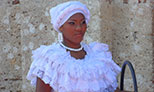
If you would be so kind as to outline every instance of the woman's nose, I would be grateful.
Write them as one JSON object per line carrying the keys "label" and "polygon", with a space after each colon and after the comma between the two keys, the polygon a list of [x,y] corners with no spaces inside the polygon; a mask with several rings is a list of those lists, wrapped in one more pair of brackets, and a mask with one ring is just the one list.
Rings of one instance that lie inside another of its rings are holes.
{"label": "woman's nose", "polygon": [[77,25],[76,28],[77,31],[81,31],[82,29],[82,25]]}

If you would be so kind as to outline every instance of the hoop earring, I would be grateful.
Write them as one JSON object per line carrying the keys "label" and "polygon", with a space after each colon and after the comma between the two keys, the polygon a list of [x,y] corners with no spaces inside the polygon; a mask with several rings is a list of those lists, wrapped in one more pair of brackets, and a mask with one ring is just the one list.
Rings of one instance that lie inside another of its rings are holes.
{"label": "hoop earring", "polygon": [[63,42],[63,36],[61,32],[59,32],[58,35],[58,40],[60,43]]}

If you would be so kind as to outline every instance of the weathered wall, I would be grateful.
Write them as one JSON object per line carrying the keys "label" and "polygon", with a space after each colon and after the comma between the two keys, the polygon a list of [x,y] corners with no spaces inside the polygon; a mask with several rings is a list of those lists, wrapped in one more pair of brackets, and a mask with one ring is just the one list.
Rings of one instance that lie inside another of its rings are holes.
{"label": "weathered wall", "polygon": [[[152,67],[154,67],[152,64],[154,62],[153,59],[153,44],[152,44],[154,39],[152,33],[152,9],[151,5],[152,1],[148,0],[124,0],[125,1],[124,3],[122,2],[123,0],[116,0],[113,3],[113,10],[112,8],[113,14],[113,19],[112,23],[113,23],[112,27],[113,35],[112,46],[113,56],[115,60],[120,62],[120,64],[125,60],[130,60],[134,66],[134,67],[136,71],[136,75],[138,82],[139,92],[150,92],[154,91],[154,89],[152,89],[152,85],[154,87],[152,83]],[[129,72],[125,78],[126,78],[125,83],[126,86],[124,87],[127,89],[131,88],[133,91],[133,82]],[[126,1],[127,1],[129,2],[127,3]]]}
{"label": "weathered wall", "polygon": [[[110,49],[113,53],[113,58],[115,62],[121,65],[125,59],[132,61],[133,64],[136,71],[137,81],[138,79],[139,92],[152,92],[154,88],[152,90],[152,81],[154,81],[152,77],[153,50],[154,38],[152,33],[154,33],[152,22],[154,20],[153,4],[154,4],[153,0],[93,0],[78,0],[87,5],[91,13],[91,20],[88,26],[88,29],[84,41],[88,43],[93,41],[97,41],[106,43],[110,45]],[[26,75],[28,71],[29,67],[31,63],[31,51],[37,48],[42,44],[48,45],[57,40],[57,33],[53,29],[52,25],[50,23],[50,17],[48,12],[50,8],[60,3],[69,0],[7,0],[1,0],[0,3],[0,51],[1,49],[0,56],[0,92],[34,92],[34,87],[31,86],[29,81],[26,80]],[[132,84],[131,77],[128,72],[126,79],[127,90],[130,86],[132,89]],[[18,1],[20,2],[13,2]]]}
{"label": "weathered wall", "polygon": [[0,2],[0,52],[1,50],[0,55],[0,92],[10,92],[14,90],[16,90],[16,92],[21,92],[22,85],[22,77],[21,52],[20,53],[21,49],[21,24],[17,23],[17,21],[15,17],[16,13],[21,11],[20,10],[19,7],[14,6],[14,8],[8,1],[2,0]]}

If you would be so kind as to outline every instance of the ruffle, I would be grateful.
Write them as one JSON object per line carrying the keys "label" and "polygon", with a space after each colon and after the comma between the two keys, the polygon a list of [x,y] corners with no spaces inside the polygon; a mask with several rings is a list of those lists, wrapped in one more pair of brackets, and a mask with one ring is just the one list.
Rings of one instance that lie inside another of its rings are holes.
{"label": "ruffle", "polygon": [[114,91],[117,87],[118,86],[116,76],[120,73],[121,69],[112,59],[112,55],[111,54],[108,50],[109,50],[108,45],[101,43],[93,42],[88,45],[84,44],[84,48],[87,53],[87,54],[84,59],[76,59],[72,57],[71,58],[70,52],[67,51],[58,44],[56,43],[53,44],[48,46],[42,46],[32,52],[33,56],[32,55],[33,61],[31,65],[26,79],[30,80],[32,85],[36,85],[36,83],[37,77],[41,78],[45,83],[50,85],[55,91],[60,92],[114,92]]}

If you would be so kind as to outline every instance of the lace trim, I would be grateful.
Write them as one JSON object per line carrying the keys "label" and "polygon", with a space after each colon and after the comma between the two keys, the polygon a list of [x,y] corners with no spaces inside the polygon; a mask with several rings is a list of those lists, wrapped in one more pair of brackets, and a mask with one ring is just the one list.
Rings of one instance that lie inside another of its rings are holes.
{"label": "lace trim", "polygon": [[46,84],[50,84],[50,85],[55,91],[62,92],[111,92],[116,89],[117,85],[118,86],[116,78],[117,74],[121,71],[120,67],[116,65],[112,59],[112,56],[110,52],[108,52],[108,46],[105,44],[95,43],[93,43],[89,45],[85,45],[84,48],[87,52],[87,54],[86,58],[81,60],[75,59],[71,57],[69,52],[68,52],[57,44],[55,44],[48,46],[42,46],[33,52],[33,56],[32,56],[34,61],[32,63],[29,71],[27,77],[28,80],[31,80],[31,84],[36,85],[36,78],[38,77],[42,79]]}

